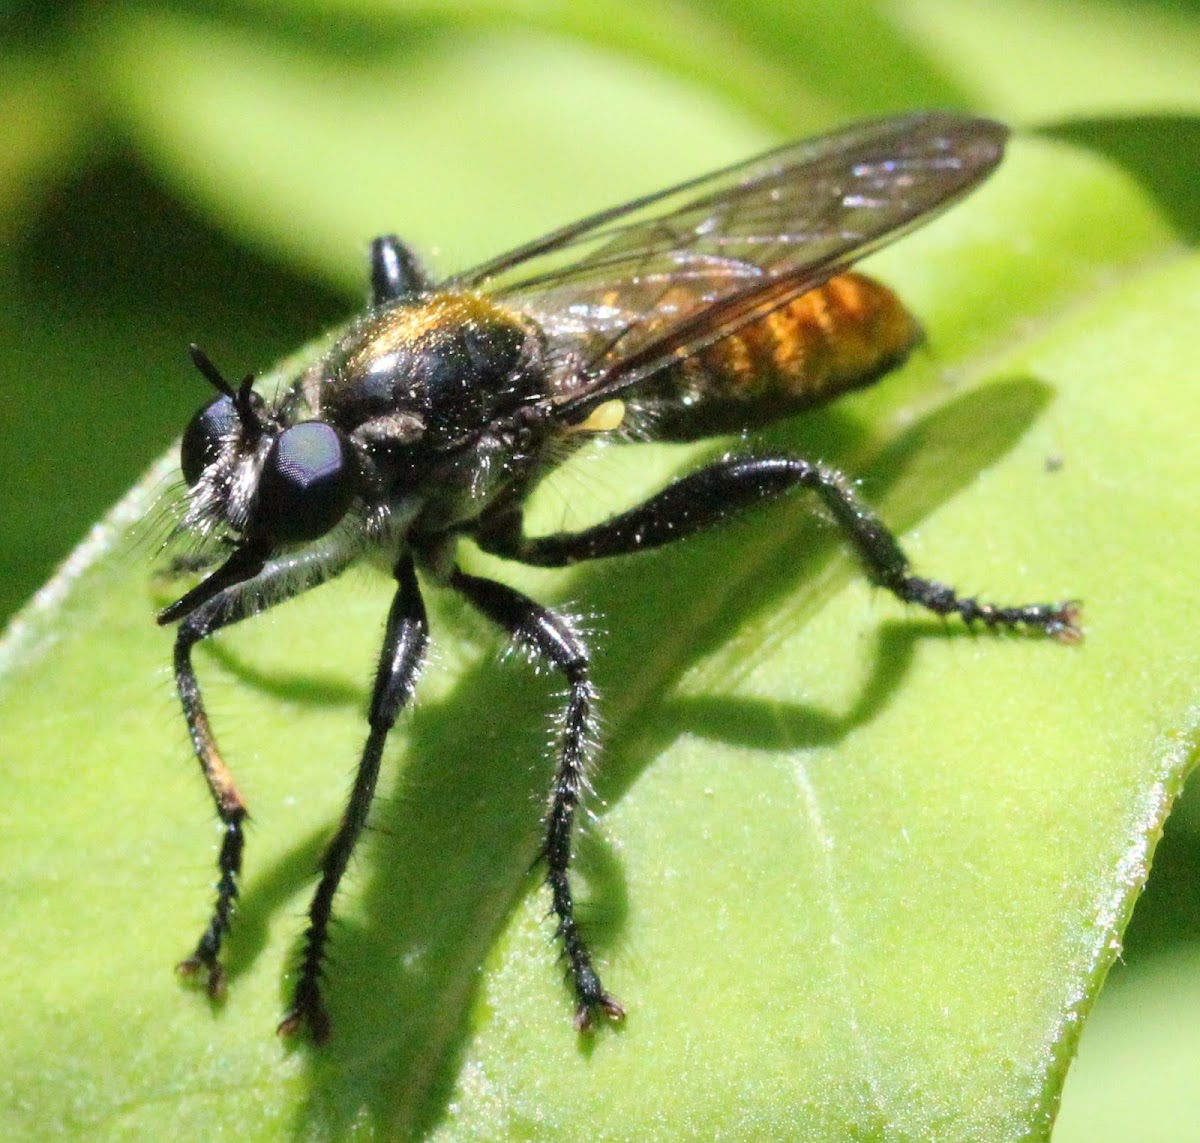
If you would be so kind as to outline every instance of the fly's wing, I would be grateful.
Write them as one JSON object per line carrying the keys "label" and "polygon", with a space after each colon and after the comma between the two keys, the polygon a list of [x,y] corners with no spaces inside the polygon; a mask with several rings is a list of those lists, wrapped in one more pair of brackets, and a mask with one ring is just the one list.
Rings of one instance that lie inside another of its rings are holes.
{"label": "fly's wing", "polygon": [[924,113],[861,123],[812,140],[790,144],[748,161],[580,220],[445,282],[449,289],[483,290],[536,321],[546,334],[554,374],[564,379],[562,412],[583,415],[597,403],[777,309],[924,221],[981,182],[1001,160],[1008,129],[996,122],[949,113]]}

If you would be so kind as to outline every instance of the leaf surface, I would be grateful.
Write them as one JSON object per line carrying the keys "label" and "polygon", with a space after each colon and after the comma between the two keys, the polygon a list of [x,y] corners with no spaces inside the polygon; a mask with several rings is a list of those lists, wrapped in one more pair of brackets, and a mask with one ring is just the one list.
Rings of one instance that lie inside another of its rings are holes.
{"label": "leaf surface", "polygon": [[[1200,541],[1191,506],[1200,468],[1191,440],[1200,311],[1200,261],[1175,243],[1140,191],[1114,167],[1060,145],[1020,140],[999,175],[970,201],[871,264],[926,322],[932,349],[878,387],[762,436],[761,448],[788,448],[844,466],[902,536],[918,570],[1000,602],[1083,598],[1088,636],[1083,646],[965,633],[908,611],[865,584],[832,532],[801,499],[674,550],[560,574],[516,570],[467,552],[468,564],[591,616],[607,742],[596,774],[598,819],[581,842],[580,887],[607,981],[631,1011],[625,1026],[582,1041],[573,1030],[533,862],[549,763],[544,747],[555,684],[497,656],[494,636],[433,590],[436,658],[386,757],[392,774],[343,894],[328,991],[337,1034],[327,1050],[280,1047],[273,1036],[317,858],[349,784],[388,586],[358,573],[230,632],[197,659],[218,734],[254,812],[228,1001],[215,1009],[171,976],[204,922],[218,834],[170,692],[170,637],[150,621],[161,595],[129,530],[164,479],[160,466],[15,622],[0,649],[0,723],[7,798],[0,862],[9,912],[0,976],[10,1018],[0,1057],[6,1134],[314,1136],[430,1133],[442,1138],[1024,1138],[1046,1134],[1080,1024],[1116,952],[1163,818],[1192,760],[1199,653],[1188,616]],[[687,449],[641,446],[581,458],[540,490],[536,510],[545,528],[595,519],[696,461]]]}

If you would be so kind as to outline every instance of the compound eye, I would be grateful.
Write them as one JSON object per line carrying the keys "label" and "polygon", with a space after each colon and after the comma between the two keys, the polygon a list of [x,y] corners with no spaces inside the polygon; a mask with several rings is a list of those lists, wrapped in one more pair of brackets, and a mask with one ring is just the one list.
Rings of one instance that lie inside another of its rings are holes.
{"label": "compound eye", "polygon": [[238,415],[232,399],[228,396],[223,395],[216,398],[194,415],[187,425],[181,441],[181,467],[188,486],[195,486],[206,468],[216,460],[220,454],[222,442],[237,431]]}
{"label": "compound eye", "polygon": [[285,430],[272,443],[262,468],[252,514],[252,529],[273,542],[289,543],[313,540],[325,534],[341,520],[359,492],[359,471],[356,456],[348,439],[337,429],[323,422],[302,422]]}

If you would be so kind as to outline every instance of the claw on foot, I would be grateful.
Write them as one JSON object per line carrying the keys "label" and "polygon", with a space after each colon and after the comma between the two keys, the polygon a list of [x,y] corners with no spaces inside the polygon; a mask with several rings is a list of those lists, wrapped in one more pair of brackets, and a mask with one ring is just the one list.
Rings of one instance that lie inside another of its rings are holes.
{"label": "claw on foot", "polygon": [[307,997],[297,996],[291,1009],[284,1017],[277,1027],[277,1034],[285,1038],[290,1038],[298,1034],[306,1027],[314,1043],[320,1045],[328,1041],[331,1031],[331,1021],[318,993]]}
{"label": "claw on foot", "polygon": [[1048,632],[1055,640],[1065,644],[1076,644],[1082,642],[1084,638],[1084,633],[1079,623],[1081,616],[1081,606],[1078,601],[1069,601],[1059,606],[1057,618],[1058,622],[1056,626],[1048,628]]}
{"label": "claw on foot", "polygon": [[596,998],[578,1002],[574,1022],[577,1033],[588,1033],[594,1029],[597,1017],[603,1017],[614,1022],[622,1021],[626,1014],[622,1005],[608,993],[602,993]]}
{"label": "claw on foot", "polygon": [[192,956],[178,963],[175,970],[180,977],[190,980],[202,972],[208,973],[205,988],[207,994],[213,1001],[223,999],[226,993],[226,980],[224,971],[219,963],[206,961],[200,957]]}

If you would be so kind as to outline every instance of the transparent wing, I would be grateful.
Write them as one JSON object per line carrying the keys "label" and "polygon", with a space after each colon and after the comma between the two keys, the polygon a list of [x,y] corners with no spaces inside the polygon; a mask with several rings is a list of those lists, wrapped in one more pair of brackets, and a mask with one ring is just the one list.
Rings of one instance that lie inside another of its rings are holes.
{"label": "transparent wing", "polygon": [[574,379],[563,407],[590,404],[639,381],[667,363],[689,355],[809,291],[860,258],[916,226],[981,182],[1001,160],[1008,129],[997,122],[937,111],[866,122],[814,139],[787,145],[753,159],[580,220],[449,280],[448,289],[482,289],[537,321],[546,334],[556,370]]}

